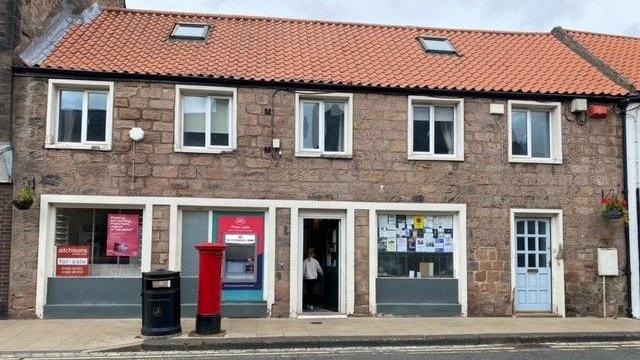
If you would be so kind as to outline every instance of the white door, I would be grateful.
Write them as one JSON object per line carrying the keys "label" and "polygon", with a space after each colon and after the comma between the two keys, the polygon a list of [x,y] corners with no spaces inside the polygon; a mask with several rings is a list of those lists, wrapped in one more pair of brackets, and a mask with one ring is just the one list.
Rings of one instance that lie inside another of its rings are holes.
{"label": "white door", "polygon": [[346,314],[346,281],[347,276],[346,272],[347,244],[346,237],[346,214],[342,211],[337,212],[313,211],[300,211],[298,225],[297,263],[298,273],[295,280],[291,279],[297,283],[297,297],[295,307],[297,315],[303,315],[303,290],[302,281],[303,261],[305,256],[304,251],[304,219],[334,219],[339,220],[338,243],[340,256],[338,258],[338,315],[342,316]]}
{"label": "white door", "polygon": [[539,219],[533,218],[529,219],[517,218],[515,238],[516,246],[516,299],[515,310],[522,312],[548,312],[552,311],[551,296],[551,252],[550,223],[549,219]]}

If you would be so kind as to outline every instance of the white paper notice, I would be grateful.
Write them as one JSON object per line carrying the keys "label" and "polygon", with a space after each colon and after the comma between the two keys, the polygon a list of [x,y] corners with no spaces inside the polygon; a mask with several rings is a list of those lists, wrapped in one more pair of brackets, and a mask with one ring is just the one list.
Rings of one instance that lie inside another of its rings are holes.
{"label": "white paper notice", "polygon": [[447,253],[452,253],[454,250],[454,246],[453,239],[449,234],[445,234],[444,241],[444,252]]}
{"label": "white paper notice", "polygon": [[398,238],[397,241],[397,251],[400,252],[407,252],[407,239],[405,238]]}
{"label": "white paper notice", "polygon": [[447,229],[453,228],[453,217],[451,216],[440,216],[440,223],[439,225]]}
{"label": "white paper notice", "polygon": [[424,238],[417,238],[416,241],[416,252],[427,252],[426,242]]}
{"label": "white paper notice", "polygon": [[434,239],[425,239],[426,252],[430,253],[434,253],[435,251],[435,243]]}
{"label": "white paper notice", "polygon": [[396,239],[394,238],[388,238],[387,241],[387,251],[390,252],[395,252],[396,250]]}

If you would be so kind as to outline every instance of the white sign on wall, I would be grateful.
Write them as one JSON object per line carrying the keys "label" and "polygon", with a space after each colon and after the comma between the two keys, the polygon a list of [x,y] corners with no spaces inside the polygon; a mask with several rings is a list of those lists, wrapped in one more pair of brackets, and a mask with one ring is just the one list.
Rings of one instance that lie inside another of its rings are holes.
{"label": "white sign on wall", "polygon": [[618,263],[617,248],[598,248],[598,272],[600,276],[619,276],[618,267]]}

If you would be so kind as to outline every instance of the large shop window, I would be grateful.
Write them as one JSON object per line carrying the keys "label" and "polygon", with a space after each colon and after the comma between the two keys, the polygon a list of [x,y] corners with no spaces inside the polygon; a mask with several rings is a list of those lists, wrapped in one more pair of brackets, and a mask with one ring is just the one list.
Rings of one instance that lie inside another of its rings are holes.
{"label": "large shop window", "polygon": [[509,161],[514,162],[555,163],[562,163],[561,142],[560,103],[544,103],[525,101],[509,101],[509,132],[510,136],[509,149]]}
{"label": "large shop window", "polygon": [[326,94],[321,96],[317,95],[296,94],[298,119],[297,125],[296,156],[350,156],[352,152],[351,98],[351,94]]}
{"label": "large shop window", "polygon": [[113,84],[109,82],[56,80],[52,79],[49,83],[46,147],[51,148],[67,148],[101,150],[110,150],[111,145],[113,90]]}
{"label": "large shop window", "polygon": [[453,277],[453,261],[455,242],[455,238],[453,230],[453,215],[431,215],[426,213],[415,215],[393,214],[378,214],[378,277],[401,277],[406,278]]}
{"label": "large shop window", "polygon": [[235,149],[236,143],[236,113],[235,108],[236,90],[231,88],[176,85],[176,134],[175,143],[176,151],[191,152],[204,152],[219,153]]}
{"label": "large shop window", "polygon": [[69,208],[60,208],[56,210],[55,227],[55,244],[56,248],[55,271],[55,277],[136,277],[141,275],[142,221],[142,210],[137,210]]}
{"label": "large shop window", "polygon": [[453,160],[460,161],[464,159],[463,116],[463,99],[455,99],[434,98],[418,96],[409,96],[408,125],[408,159],[413,160]]}

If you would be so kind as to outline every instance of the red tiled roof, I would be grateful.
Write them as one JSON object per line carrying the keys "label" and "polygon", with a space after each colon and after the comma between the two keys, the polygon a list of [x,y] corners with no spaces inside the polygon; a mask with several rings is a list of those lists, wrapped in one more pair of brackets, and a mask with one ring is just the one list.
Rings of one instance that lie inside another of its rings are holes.
{"label": "red tiled roof", "polygon": [[636,88],[640,87],[640,38],[624,36],[594,33],[570,30],[566,30],[574,39],[594,55],[606,63],[618,73],[634,84]]}
{"label": "red tiled roof", "polygon": [[[548,33],[522,33],[441,29],[234,16],[184,14],[107,8],[92,22],[72,28],[41,66],[53,68],[143,74],[210,77],[214,78],[384,87],[391,88],[411,88],[466,91],[516,92],[546,94],[601,95],[623,95],[629,92],[613,82]],[[206,22],[212,29],[206,42],[168,39],[176,22]],[[458,56],[426,54],[417,40],[419,36],[447,37],[458,51]]]}

